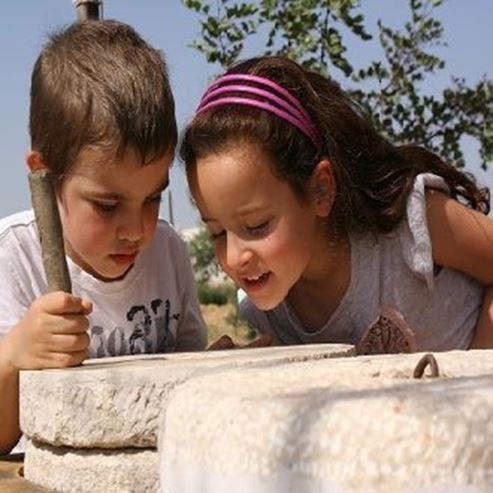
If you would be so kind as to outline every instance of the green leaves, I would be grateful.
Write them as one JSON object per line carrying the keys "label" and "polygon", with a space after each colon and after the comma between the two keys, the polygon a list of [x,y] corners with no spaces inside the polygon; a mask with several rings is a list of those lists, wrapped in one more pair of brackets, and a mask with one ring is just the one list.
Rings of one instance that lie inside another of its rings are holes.
{"label": "green leaves", "polygon": [[209,63],[218,63],[222,66],[228,66],[236,60],[243,49],[245,39],[256,32],[257,24],[255,17],[259,8],[253,3],[224,0],[213,1],[197,0],[182,0],[185,6],[202,15],[201,26],[201,39],[193,41],[192,46],[204,54]]}
{"label": "green leaves", "polygon": [[206,228],[202,227],[192,238],[187,241],[189,251],[192,262],[193,269],[196,274],[198,282],[206,282],[220,271],[215,255],[214,246],[209,233]]}
{"label": "green leaves", "polygon": [[409,0],[409,18],[401,31],[379,22],[376,27],[379,42],[383,50],[383,59],[371,61],[366,67],[355,69],[347,55],[346,42],[347,36],[355,36],[362,46],[372,38],[366,25],[359,0],[259,0],[250,2],[233,0],[182,0],[185,5],[200,15],[201,37],[192,44],[203,53],[209,62],[227,67],[237,60],[251,39],[263,40],[264,54],[282,53],[311,69],[338,79],[358,103],[363,107],[378,129],[395,143],[415,143],[425,145],[458,166],[464,166],[463,137],[470,137],[478,143],[482,167],[486,168],[493,160],[493,123],[492,80],[485,78],[470,88],[460,77],[452,79],[449,86],[439,96],[423,94],[422,84],[445,67],[445,61],[436,55],[436,48],[445,46],[442,22],[433,15],[444,0]]}
{"label": "green leaves", "polygon": [[345,54],[346,50],[341,32],[347,29],[362,40],[371,39],[370,35],[366,32],[363,24],[364,18],[361,13],[353,15],[353,11],[359,4],[353,0],[271,0],[267,2],[260,2],[262,7],[259,13],[259,25],[267,24],[271,26],[268,37],[267,46],[275,48],[268,53],[283,53],[298,61],[309,68],[325,73],[330,63],[346,76],[350,75],[353,69]]}
{"label": "green leaves", "polygon": [[439,5],[441,1],[436,2],[411,0],[410,4],[413,21],[405,23],[403,33],[378,23],[380,43],[384,51],[384,60],[372,63],[352,76],[352,81],[369,88],[364,92],[359,89],[350,90],[353,97],[363,106],[377,128],[391,140],[398,143],[415,143],[423,145],[436,152],[444,158],[459,167],[465,166],[462,146],[464,137],[471,137],[479,143],[481,164],[484,170],[492,161],[493,136],[487,132],[493,128],[492,82],[485,78],[473,87],[468,87],[463,79],[454,78],[449,86],[438,96],[422,94],[421,83],[445,67],[445,61],[429,51],[443,44],[443,27],[440,21],[431,16],[433,4]]}
{"label": "green leaves", "polygon": [[218,63],[223,67],[229,66],[238,58],[245,47],[246,40],[253,35],[263,36],[267,54],[283,53],[311,68],[324,72],[329,62],[347,76],[354,70],[345,55],[346,49],[341,32],[347,30],[363,40],[371,39],[364,26],[364,15],[352,12],[360,5],[356,0],[262,0],[255,2],[245,2],[230,0],[183,0],[184,5],[201,15],[201,37],[191,45],[204,54],[207,60],[212,63]]}

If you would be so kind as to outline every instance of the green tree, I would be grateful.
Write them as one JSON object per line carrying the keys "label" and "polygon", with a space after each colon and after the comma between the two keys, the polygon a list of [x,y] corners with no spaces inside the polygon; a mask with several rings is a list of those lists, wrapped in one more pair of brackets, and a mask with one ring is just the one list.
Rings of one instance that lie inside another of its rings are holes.
{"label": "green tree", "polygon": [[464,166],[463,138],[468,136],[479,144],[481,164],[484,170],[493,160],[493,81],[485,76],[473,86],[468,86],[463,78],[453,77],[440,96],[422,93],[422,82],[445,67],[445,61],[433,53],[437,47],[444,44],[442,23],[435,16],[438,8],[445,0],[409,0],[409,18],[402,29],[394,29],[378,21],[378,39],[383,50],[383,58],[358,69],[354,68],[346,55],[347,51],[343,36],[354,36],[363,45],[373,38],[366,27],[360,0],[259,0],[250,2],[239,0],[182,0],[185,5],[200,15],[201,36],[191,44],[206,56],[207,61],[226,67],[238,59],[251,39],[264,39],[265,54],[283,53],[310,68],[338,80],[367,113],[378,130],[395,142],[421,144],[433,150],[458,167]]}
{"label": "green tree", "polygon": [[211,240],[210,235],[205,228],[201,228],[188,242],[188,246],[192,262],[192,266],[198,282],[201,283],[207,283],[211,278],[211,277],[219,273],[219,267],[216,258],[213,244]]}

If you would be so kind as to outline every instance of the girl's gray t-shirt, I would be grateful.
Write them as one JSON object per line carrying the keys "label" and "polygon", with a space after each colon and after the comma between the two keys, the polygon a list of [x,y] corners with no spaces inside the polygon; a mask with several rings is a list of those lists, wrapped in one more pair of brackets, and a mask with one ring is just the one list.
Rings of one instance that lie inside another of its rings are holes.
{"label": "girl's gray t-shirt", "polygon": [[270,311],[260,311],[246,297],[240,304],[241,314],[253,325],[263,332],[269,332],[279,344],[336,343],[358,344],[370,325],[375,321],[383,307],[391,307],[402,314],[413,331],[418,351],[440,351],[468,348],[472,340],[481,309],[484,287],[474,279],[454,269],[443,268],[436,274],[432,256],[432,249],[426,216],[425,191],[427,187],[450,192],[443,179],[433,174],[420,174],[416,178],[413,190],[408,200],[406,218],[393,233],[382,235],[359,235],[351,237],[351,282],[339,306],[326,323],[316,331],[306,331],[286,301]]}

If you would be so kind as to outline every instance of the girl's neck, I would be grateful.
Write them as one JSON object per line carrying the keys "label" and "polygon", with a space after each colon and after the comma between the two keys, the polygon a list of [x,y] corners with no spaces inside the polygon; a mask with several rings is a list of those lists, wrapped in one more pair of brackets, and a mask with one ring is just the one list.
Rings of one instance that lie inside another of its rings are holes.
{"label": "girl's neck", "polygon": [[349,237],[346,236],[336,243],[328,244],[326,240],[316,253],[314,259],[298,282],[294,285],[289,294],[287,300],[291,308],[304,326],[305,331],[315,331],[321,328],[330,318],[341,302],[349,286],[351,279],[351,249]]}

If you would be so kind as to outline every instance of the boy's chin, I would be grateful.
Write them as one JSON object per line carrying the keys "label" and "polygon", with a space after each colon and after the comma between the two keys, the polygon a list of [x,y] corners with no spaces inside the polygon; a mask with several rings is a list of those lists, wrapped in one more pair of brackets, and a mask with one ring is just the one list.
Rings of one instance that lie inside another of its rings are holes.
{"label": "boy's chin", "polygon": [[124,278],[132,269],[134,265],[135,264],[131,264],[130,266],[123,270],[118,273],[116,273],[112,276],[105,279],[106,282],[118,281]]}
{"label": "boy's chin", "polygon": [[90,274],[97,279],[104,282],[112,282],[122,280],[128,273],[132,269],[134,264],[132,264],[129,266],[124,268],[102,269],[97,269],[91,268],[91,270],[84,269]]}

